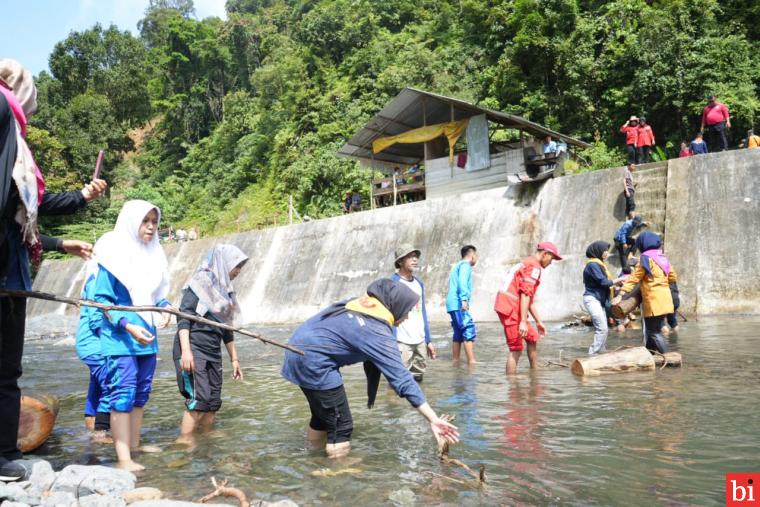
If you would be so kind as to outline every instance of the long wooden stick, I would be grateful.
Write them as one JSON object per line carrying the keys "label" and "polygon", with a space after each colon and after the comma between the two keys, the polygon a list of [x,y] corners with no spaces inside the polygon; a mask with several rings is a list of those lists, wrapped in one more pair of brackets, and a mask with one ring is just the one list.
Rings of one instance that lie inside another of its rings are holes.
{"label": "long wooden stick", "polygon": [[168,313],[187,320],[212,326],[229,331],[235,332],[290,351],[301,355],[305,355],[302,350],[247,330],[182,312],[171,307],[139,306],[111,305],[96,302],[91,300],[65,297],[36,291],[27,291],[7,289],[0,289],[0,296],[34,298],[67,304],[79,307],[84,306],[98,308],[105,311],[115,310],[137,312],[150,311],[155,312]]}

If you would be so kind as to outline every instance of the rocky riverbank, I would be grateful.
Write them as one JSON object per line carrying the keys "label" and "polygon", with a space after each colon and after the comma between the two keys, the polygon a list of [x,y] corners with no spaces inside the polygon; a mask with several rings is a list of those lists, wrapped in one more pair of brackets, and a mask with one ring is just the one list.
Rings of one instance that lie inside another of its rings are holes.
{"label": "rocky riverbank", "polygon": [[[137,478],[132,472],[101,466],[69,465],[56,473],[46,460],[25,460],[20,462],[27,466],[28,473],[25,480],[5,483],[0,480],[0,507],[126,507],[163,507],[218,506],[239,505],[235,498],[224,498],[225,503],[198,503],[165,499],[160,489],[148,487],[136,487]],[[255,500],[250,502],[250,507],[298,507],[295,503],[289,500],[270,502]]]}

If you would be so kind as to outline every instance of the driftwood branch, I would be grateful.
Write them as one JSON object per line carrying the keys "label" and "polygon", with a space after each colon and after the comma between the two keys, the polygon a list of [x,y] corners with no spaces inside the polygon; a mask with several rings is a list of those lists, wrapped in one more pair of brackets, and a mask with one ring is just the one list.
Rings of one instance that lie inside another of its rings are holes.
{"label": "driftwood branch", "polygon": [[240,507],[249,507],[250,505],[245,494],[240,489],[232,487],[227,487],[226,485],[228,481],[224,480],[219,483],[218,484],[214,476],[211,480],[215,490],[213,492],[205,496],[198,501],[201,503],[205,503],[212,499],[220,496],[227,497],[235,497],[239,502]]}
{"label": "driftwood branch", "polygon": [[[485,466],[481,464],[478,472],[473,471],[468,465],[456,459],[449,456],[449,443],[442,439],[439,443],[439,458],[442,463],[451,464],[461,467],[464,470],[476,481],[477,485],[482,485],[485,481]],[[454,419],[453,415],[443,414],[439,417],[447,422],[452,422]]]}
{"label": "driftwood branch", "polygon": [[253,332],[180,311],[171,307],[141,306],[110,305],[96,302],[91,300],[65,297],[36,291],[26,291],[6,289],[0,289],[0,296],[32,298],[62,303],[79,307],[84,306],[92,307],[107,311],[113,310],[120,311],[142,312],[144,311],[164,313],[168,313],[187,320],[212,326],[229,331],[235,332],[290,351],[302,355],[306,355],[299,349]]}

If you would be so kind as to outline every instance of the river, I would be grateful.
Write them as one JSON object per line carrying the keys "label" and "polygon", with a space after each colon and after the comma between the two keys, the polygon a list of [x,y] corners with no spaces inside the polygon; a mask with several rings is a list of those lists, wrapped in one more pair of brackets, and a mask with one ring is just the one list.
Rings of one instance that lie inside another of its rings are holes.
{"label": "river", "polygon": [[[522,358],[519,375],[509,382],[504,374],[506,350],[500,326],[492,323],[480,325],[476,353],[481,363],[472,368],[451,365],[448,325],[433,324],[434,339],[441,357],[430,364],[422,386],[435,411],[455,415],[462,441],[451,448],[451,456],[473,467],[486,466],[487,482],[482,488],[462,482],[469,478],[455,466],[438,463],[435,443],[422,417],[382,385],[375,408],[367,410],[364,375],[360,365],[343,369],[355,423],[351,458],[338,464],[305,447],[308,408],[301,391],[278,376],[283,352],[242,336],[236,339],[246,379],[232,382],[226,357],[223,401],[216,428],[191,451],[175,442],[183,405],[176,387],[171,355],[171,334],[163,335],[153,395],[146,409],[143,442],[161,448],[163,452],[135,458],[149,469],[139,476],[139,485],[158,487],[173,498],[194,500],[211,491],[210,477],[225,478],[255,498],[269,500],[287,497],[302,505],[718,505],[723,505],[726,471],[760,471],[760,409],[756,391],[760,374],[758,353],[760,317],[715,317],[684,323],[677,338],[670,337],[673,348],[683,353],[685,367],[579,379],[562,367],[546,367],[532,374],[527,371],[527,357]],[[87,385],[87,370],[77,359],[72,345],[54,345],[64,335],[38,338],[52,329],[73,329],[73,323],[39,317],[29,320],[22,386],[62,397],[55,433],[37,455],[52,462],[56,468],[72,463],[111,465],[114,459],[113,447],[91,445],[80,414]],[[539,346],[541,363],[585,354],[593,333],[554,325]],[[607,348],[640,343],[640,330],[623,336],[612,333]],[[266,335],[286,341],[292,326],[257,328]],[[326,478],[312,473],[324,468],[351,472]]]}

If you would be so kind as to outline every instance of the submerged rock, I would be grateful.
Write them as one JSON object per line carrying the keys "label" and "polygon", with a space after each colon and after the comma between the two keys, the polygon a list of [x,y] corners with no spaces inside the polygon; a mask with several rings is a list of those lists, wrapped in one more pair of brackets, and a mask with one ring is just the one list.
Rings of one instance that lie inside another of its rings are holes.
{"label": "submerged rock", "polygon": [[69,465],[60,472],[51,491],[69,491],[81,497],[93,494],[108,495],[119,495],[134,488],[136,480],[135,476],[130,472],[98,465],[93,466],[75,465]]}

